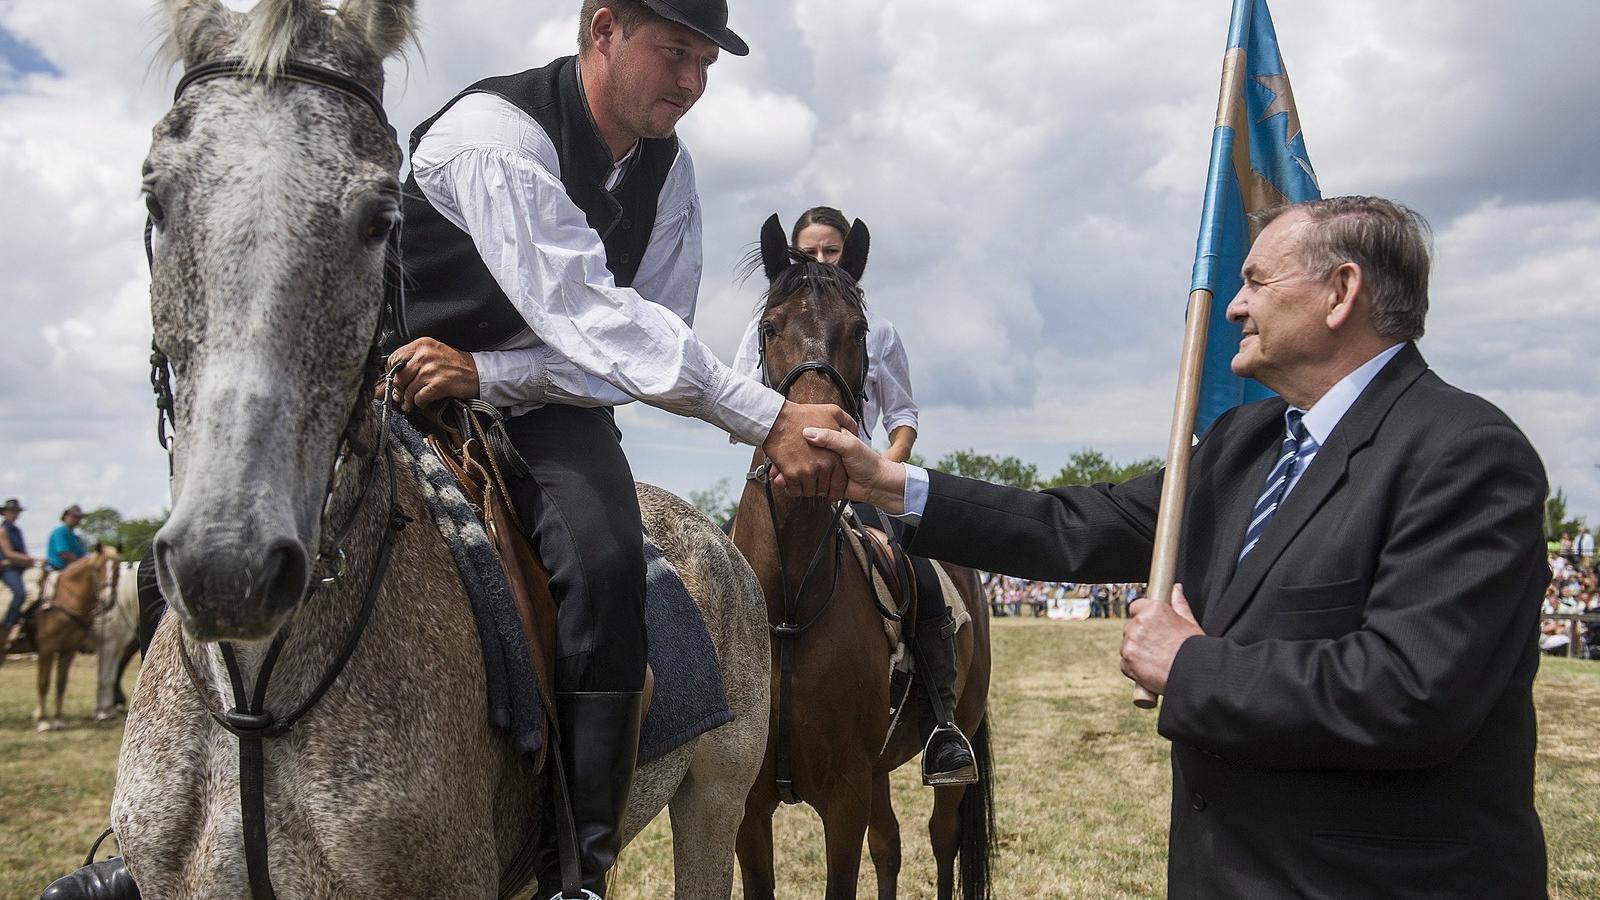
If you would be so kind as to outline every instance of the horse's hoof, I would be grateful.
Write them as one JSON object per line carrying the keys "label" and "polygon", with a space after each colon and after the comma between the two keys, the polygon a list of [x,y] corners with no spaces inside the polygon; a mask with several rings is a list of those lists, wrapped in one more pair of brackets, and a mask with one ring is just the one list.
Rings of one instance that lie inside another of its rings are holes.
{"label": "horse's hoof", "polygon": [[66,724],[63,719],[54,719],[50,725],[50,730],[57,731],[66,730]]}
{"label": "horse's hoof", "polygon": [[51,730],[51,723],[47,720],[41,720],[36,721],[36,732],[43,733]]}

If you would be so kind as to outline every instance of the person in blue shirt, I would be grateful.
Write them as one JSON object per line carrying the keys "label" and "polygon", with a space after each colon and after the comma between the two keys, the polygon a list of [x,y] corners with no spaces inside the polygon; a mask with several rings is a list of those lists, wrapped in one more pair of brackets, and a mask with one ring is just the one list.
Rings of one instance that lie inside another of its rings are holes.
{"label": "person in blue shirt", "polygon": [[87,549],[83,540],[77,533],[76,529],[83,519],[84,513],[78,505],[72,505],[62,513],[61,522],[51,533],[48,540],[46,559],[51,569],[59,571],[86,555]]}

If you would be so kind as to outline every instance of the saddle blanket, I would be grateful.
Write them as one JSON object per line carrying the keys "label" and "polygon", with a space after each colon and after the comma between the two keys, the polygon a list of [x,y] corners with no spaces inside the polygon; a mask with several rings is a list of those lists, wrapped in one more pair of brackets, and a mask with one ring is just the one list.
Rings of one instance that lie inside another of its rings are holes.
{"label": "saddle blanket", "polygon": [[[477,514],[450,473],[411,423],[398,415],[390,419],[395,438],[421,481],[429,512],[451,552],[474,611],[485,670],[490,722],[506,730],[516,749],[533,754],[544,746],[544,720],[539,692],[520,619],[503,570]],[[655,760],[711,729],[732,721],[734,716],[727,703],[718,658],[699,610],[667,556],[646,535],[647,589],[646,599],[647,659],[655,678],[654,692],[641,728],[639,764]]]}

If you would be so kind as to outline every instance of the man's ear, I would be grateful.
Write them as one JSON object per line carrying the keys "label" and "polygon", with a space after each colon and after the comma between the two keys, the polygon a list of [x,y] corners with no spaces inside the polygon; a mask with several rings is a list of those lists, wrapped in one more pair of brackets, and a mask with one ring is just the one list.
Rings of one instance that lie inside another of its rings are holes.
{"label": "man's ear", "polygon": [[864,272],[870,247],[870,233],[864,222],[858,218],[851,225],[849,234],[845,239],[838,265],[859,283]]}
{"label": "man's ear", "polygon": [[1363,274],[1359,266],[1352,262],[1345,262],[1338,266],[1329,278],[1330,306],[1327,315],[1327,326],[1335,331],[1350,322],[1363,286]]}
{"label": "man's ear", "polygon": [[792,263],[787,237],[777,214],[773,213],[763,224],[760,234],[760,248],[764,269],[770,283]]}
{"label": "man's ear", "polygon": [[594,50],[608,57],[617,40],[622,37],[622,26],[609,6],[601,6],[586,25],[591,44]]}

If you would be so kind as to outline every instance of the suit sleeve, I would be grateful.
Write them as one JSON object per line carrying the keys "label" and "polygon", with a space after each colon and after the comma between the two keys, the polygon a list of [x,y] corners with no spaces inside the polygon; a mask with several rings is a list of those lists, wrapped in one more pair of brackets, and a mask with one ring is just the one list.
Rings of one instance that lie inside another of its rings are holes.
{"label": "suit sleeve", "polygon": [[929,470],[929,497],[921,522],[909,534],[908,549],[916,555],[1033,580],[1110,582],[1142,580],[1147,576],[1162,478],[1161,471],[1118,485],[1077,486],[1033,492]]}
{"label": "suit sleeve", "polygon": [[1542,510],[1546,486],[1541,464],[1525,438],[1510,425],[1491,423],[1460,434],[1394,500],[1394,517],[1381,525],[1389,532],[1367,593],[1362,628],[1336,639],[1239,643],[1225,637],[1194,637],[1182,644],[1171,672],[1158,726],[1164,736],[1239,763],[1274,768],[1400,769],[1425,767],[1454,759],[1475,735],[1521,665],[1523,670],[1536,634],[1537,600],[1549,576],[1542,545]]}

